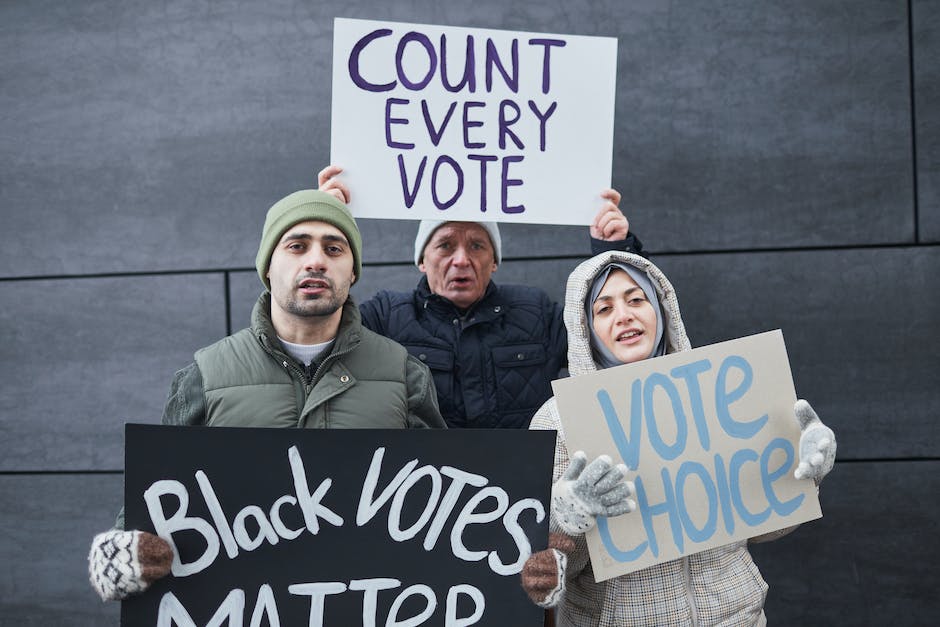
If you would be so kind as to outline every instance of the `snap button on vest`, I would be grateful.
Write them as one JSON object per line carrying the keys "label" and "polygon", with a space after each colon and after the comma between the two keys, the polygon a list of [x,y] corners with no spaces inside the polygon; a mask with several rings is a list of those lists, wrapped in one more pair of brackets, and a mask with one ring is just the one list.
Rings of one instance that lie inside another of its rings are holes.
{"label": "snap button on vest", "polygon": [[340,381],[344,383],[347,383],[349,380],[349,376],[345,375],[343,375],[340,377]]}

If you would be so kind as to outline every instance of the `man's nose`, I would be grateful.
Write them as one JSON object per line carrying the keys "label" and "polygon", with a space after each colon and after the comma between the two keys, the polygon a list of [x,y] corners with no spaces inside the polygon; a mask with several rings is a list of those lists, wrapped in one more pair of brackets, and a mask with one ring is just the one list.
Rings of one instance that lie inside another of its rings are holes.
{"label": "man's nose", "polygon": [[469,252],[466,248],[462,246],[458,246],[455,251],[452,257],[452,264],[464,266],[469,264],[470,257]]}
{"label": "man's nose", "polygon": [[318,248],[313,248],[304,256],[304,268],[313,271],[322,272],[326,266],[326,255]]}

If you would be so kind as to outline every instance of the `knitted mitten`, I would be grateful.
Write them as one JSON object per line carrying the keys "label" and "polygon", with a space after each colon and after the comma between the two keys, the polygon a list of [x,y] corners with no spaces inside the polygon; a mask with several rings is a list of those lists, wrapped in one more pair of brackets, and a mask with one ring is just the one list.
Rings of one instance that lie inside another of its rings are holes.
{"label": "knitted mitten", "polygon": [[635,493],[634,483],[624,480],[627,470],[626,466],[622,464],[613,467],[611,458],[606,455],[599,456],[587,466],[586,454],[582,451],[577,451],[571,458],[569,467],[558,481],[552,486],[551,508],[554,521],[561,530],[570,535],[581,535],[590,529],[595,525],[597,516],[611,517],[633,511],[636,507],[635,501],[629,498]]}
{"label": "knitted mitten", "polygon": [[801,399],[796,402],[794,410],[801,428],[801,435],[799,445],[799,463],[793,475],[798,479],[813,478],[817,486],[833,467],[836,454],[837,444],[833,431],[821,422],[816,413],[807,401]]}
{"label": "knitted mitten", "polygon": [[165,540],[151,533],[139,531],[125,531],[116,529],[99,534],[93,539],[88,559],[90,580],[93,587],[103,600],[121,600],[132,594],[142,592],[154,581],[168,574],[174,557],[172,548]]}
{"label": "knitted mitten", "polygon": [[549,533],[549,548],[531,555],[526,561],[521,572],[521,580],[523,588],[534,603],[543,608],[550,608],[556,606],[560,600],[565,590],[565,574],[567,563],[567,555],[573,551],[575,547],[573,539],[566,535],[559,533]]}

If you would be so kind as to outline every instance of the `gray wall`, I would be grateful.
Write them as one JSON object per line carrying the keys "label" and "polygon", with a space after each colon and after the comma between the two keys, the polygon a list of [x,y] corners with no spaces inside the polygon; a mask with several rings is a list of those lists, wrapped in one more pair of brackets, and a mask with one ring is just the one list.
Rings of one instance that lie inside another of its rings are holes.
{"label": "gray wall", "polygon": [[[940,298],[940,3],[930,0],[677,0],[571,0],[442,2],[369,0],[342,5],[339,16],[619,37],[619,64],[613,181],[633,226],[677,288],[693,344],[700,345],[775,328],[785,331],[798,394],[809,399],[839,435],[839,464],[820,492],[825,518],[753,552],[771,588],[766,609],[772,625],[924,625],[939,617],[936,527],[940,463]],[[0,625],[117,625],[118,605],[99,603],[85,580],[85,554],[92,534],[109,526],[121,500],[124,422],[158,422],[170,376],[199,348],[244,325],[260,285],[251,268],[264,210],[287,192],[314,184],[315,172],[328,161],[332,6],[298,0],[191,2],[10,0],[0,5],[0,323]],[[505,259],[496,280],[534,284],[560,298],[566,273],[588,252],[585,228],[505,226]],[[366,297],[380,286],[407,289],[419,276],[409,262],[413,224],[363,220],[367,267],[356,294]]]}

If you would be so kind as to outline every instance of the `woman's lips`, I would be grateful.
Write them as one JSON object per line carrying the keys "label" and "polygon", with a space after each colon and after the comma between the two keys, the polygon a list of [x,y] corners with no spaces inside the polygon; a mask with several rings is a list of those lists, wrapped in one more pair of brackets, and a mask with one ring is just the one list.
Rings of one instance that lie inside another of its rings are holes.
{"label": "woman's lips", "polygon": [[644,333],[642,330],[634,329],[629,329],[617,335],[616,340],[617,343],[629,345],[640,341]]}

